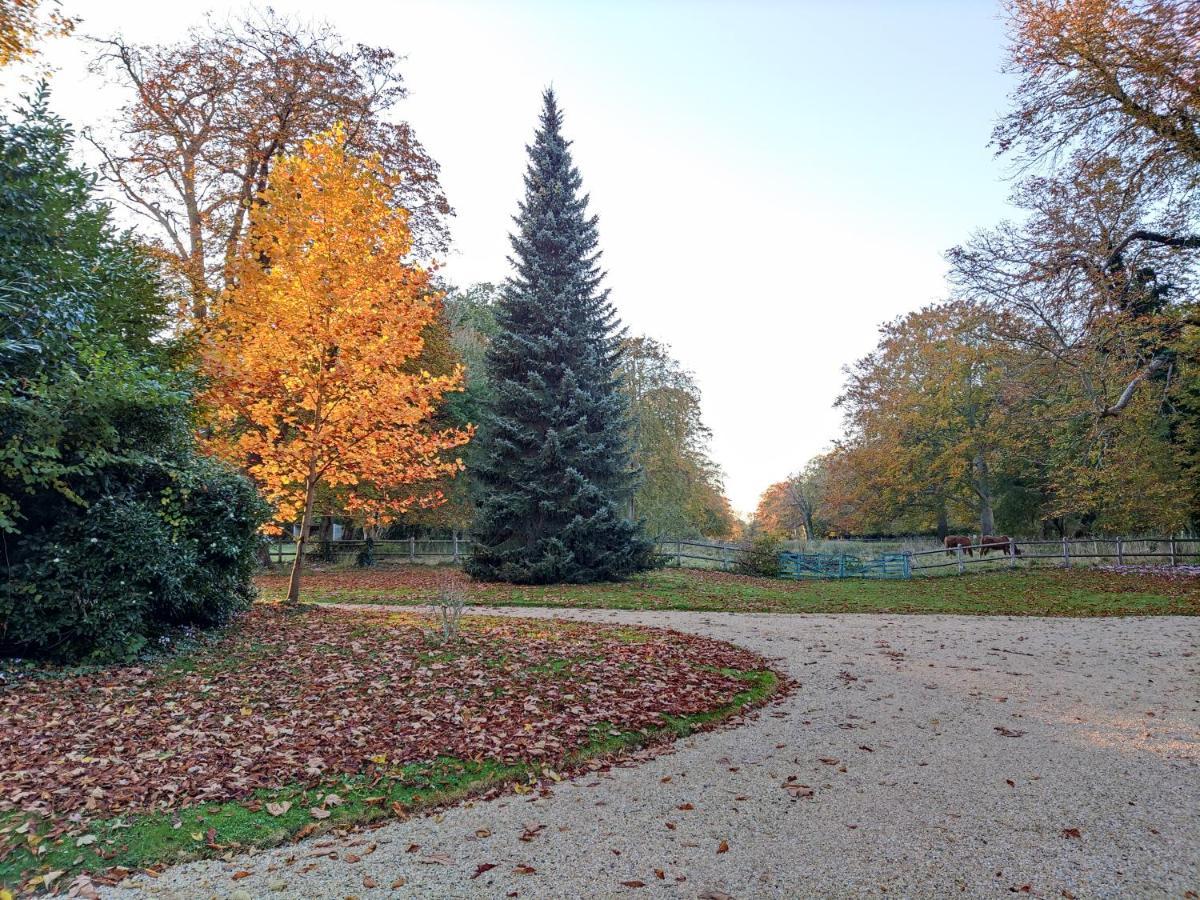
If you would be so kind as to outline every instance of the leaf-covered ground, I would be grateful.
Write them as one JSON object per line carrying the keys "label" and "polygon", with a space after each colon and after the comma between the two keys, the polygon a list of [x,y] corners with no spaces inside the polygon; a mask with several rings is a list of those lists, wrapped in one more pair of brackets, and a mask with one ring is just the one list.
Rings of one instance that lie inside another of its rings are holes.
{"label": "leaf-covered ground", "polygon": [[665,728],[681,731],[769,692],[775,681],[760,657],[719,641],[666,631],[529,620],[467,619],[457,642],[432,642],[415,616],[318,609],[295,612],[261,605],[213,644],[159,666],[118,668],[79,674],[32,672],[0,690],[0,884],[39,887],[79,871],[144,865],[180,852],[202,855],[249,844],[264,845],[320,825],[393,813],[485,784],[569,767],[585,753],[626,745]]}
{"label": "leaf-covered ground", "polygon": [[[457,569],[421,565],[316,571],[305,576],[305,598],[316,602],[413,604],[429,602],[448,583],[464,588],[472,603],[505,606],[555,606],[589,608],[758,612],[858,613],[915,613],[1059,616],[1200,615],[1200,576],[1172,570],[1118,572],[1093,569],[1006,571],[894,581],[853,580],[800,582],[742,576],[710,570],[666,569],[618,584],[527,586],[471,582]],[[258,578],[265,597],[280,596],[286,589],[286,576],[270,573]]]}

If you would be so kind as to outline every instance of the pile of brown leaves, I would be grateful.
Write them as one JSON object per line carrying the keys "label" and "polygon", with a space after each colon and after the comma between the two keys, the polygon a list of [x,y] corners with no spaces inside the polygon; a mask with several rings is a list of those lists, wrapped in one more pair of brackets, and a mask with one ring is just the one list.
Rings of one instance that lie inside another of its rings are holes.
{"label": "pile of brown leaves", "polygon": [[0,690],[0,813],[20,809],[54,815],[77,814],[87,818],[247,798],[255,789],[317,783],[340,774],[368,773],[439,757],[554,763],[587,741],[592,727],[631,730],[660,726],[664,714],[683,716],[726,705],[746,685],[713,669],[764,669],[762,658],[719,641],[666,631],[525,620],[472,620],[458,641],[440,647],[428,645],[415,616],[317,609],[299,613],[259,607],[212,647],[161,668],[123,668],[61,679],[30,679]]}

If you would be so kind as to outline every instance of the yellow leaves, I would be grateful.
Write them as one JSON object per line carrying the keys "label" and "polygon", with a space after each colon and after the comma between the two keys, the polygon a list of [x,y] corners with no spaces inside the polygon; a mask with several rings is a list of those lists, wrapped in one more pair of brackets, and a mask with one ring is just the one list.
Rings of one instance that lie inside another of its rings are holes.
{"label": "yellow leaves", "polygon": [[390,490],[459,471],[462,463],[443,459],[444,452],[467,443],[470,431],[430,431],[427,424],[447,391],[462,390],[462,368],[440,377],[404,369],[423,350],[422,332],[439,315],[440,299],[430,291],[427,272],[402,260],[410,245],[406,211],[391,208],[391,193],[376,161],[356,158],[346,150],[343,134],[337,128],[307,141],[300,154],[280,159],[259,205],[253,208],[247,249],[235,265],[238,281],[225,295],[205,337],[204,368],[212,383],[203,400],[212,413],[202,438],[210,451],[246,469],[275,508],[280,523],[298,519],[309,479],[351,488],[349,505],[385,516],[398,508]]}

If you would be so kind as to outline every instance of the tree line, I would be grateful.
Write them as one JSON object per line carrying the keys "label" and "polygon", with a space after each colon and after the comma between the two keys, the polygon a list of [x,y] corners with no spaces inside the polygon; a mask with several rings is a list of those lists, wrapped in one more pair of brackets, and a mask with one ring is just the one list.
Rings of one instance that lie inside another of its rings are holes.
{"label": "tree line", "polygon": [[845,435],[803,471],[770,487],[760,502],[758,520],[765,529],[813,535],[966,531],[985,534],[1178,532],[1200,523],[1200,309],[1196,292],[1200,244],[1200,85],[1197,48],[1200,5],[1173,0],[1014,0],[1009,5],[1009,69],[1018,79],[1010,108],[991,135],[999,157],[1013,164],[1016,219],[978,231],[948,253],[950,297],[882,326],[878,347],[846,369],[846,383],[836,405],[844,412]]}
{"label": "tree line", "polygon": [[[0,600],[0,650],[72,657],[130,655],[178,627],[222,622],[250,601],[250,572],[263,535],[294,534],[299,544],[288,599],[298,600],[308,540],[337,518],[375,536],[390,527],[471,528],[474,575],[513,581],[586,581],[624,577],[657,563],[645,531],[721,535],[733,524],[691,376],[660,343],[625,332],[602,284],[596,218],[589,213],[555,96],[546,92],[512,240],[515,272],[504,284],[455,289],[443,283],[433,259],[447,246],[449,209],[436,167],[409,127],[391,115],[405,92],[395,55],[385,48],[345,45],[334,31],[261,10],[237,21],[197,25],[177,44],[138,46],[118,37],[97,40],[93,68],[127,89],[114,129],[83,134],[101,163],[95,174],[73,162],[76,134],[52,113],[45,83],[0,128],[1,252],[0,527],[7,576]],[[73,27],[54,3],[29,2],[0,15],[4,63],[35,55],[38,41]],[[141,228],[119,229],[110,201],[137,215]]]}

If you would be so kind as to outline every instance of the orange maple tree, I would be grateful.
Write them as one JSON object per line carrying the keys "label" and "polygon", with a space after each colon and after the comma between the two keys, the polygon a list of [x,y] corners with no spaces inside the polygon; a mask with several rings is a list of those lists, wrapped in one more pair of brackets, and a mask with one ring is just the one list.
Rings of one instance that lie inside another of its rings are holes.
{"label": "orange maple tree", "polygon": [[315,493],[320,485],[342,488],[346,511],[380,524],[416,505],[435,505],[443,499],[435,487],[424,493],[411,487],[461,470],[463,463],[448,452],[467,443],[473,429],[435,429],[429,422],[446,392],[462,389],[461,367],[438,377],[409,365],[423,350],[422,332],[437,315],[442,299],[430,286],[428,271],[403,261],[412,246],[407,212],[390,204],[394,186],[377,158],[358,158],[348,150],[341,126],[305,141],[298,153],[281,158],[252,210],[249,240],[234,265],[234,278],[204,336],[203,369],[210,382],[203,399],[210,416],[201,436],[213,453],[238,464],[254,479],[276,512],[274,528],[300,521],[300,532],[288,595],[289,603],[297,600]]}

